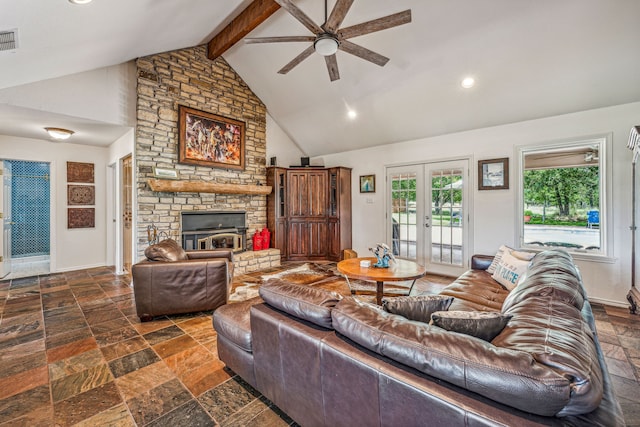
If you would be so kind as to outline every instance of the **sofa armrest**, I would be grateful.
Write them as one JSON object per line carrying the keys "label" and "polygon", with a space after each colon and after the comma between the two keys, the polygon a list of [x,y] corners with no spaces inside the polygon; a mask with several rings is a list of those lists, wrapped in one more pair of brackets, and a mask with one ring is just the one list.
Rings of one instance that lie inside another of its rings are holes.
{"label": "sofa armrest", "polygon": [[472,256],[471,268],[475,270],[487,270],[491,264],[495,256],[489,255],[481,255],[477,254]]}
{"label": "sofa armrest", "polygon": [[187,255],[190,260],[198,259],[223,258],[227,259],[230,263],[234,261],[234,252],[230,249],[214,249],[210,250],[201,250],[187,251]]}

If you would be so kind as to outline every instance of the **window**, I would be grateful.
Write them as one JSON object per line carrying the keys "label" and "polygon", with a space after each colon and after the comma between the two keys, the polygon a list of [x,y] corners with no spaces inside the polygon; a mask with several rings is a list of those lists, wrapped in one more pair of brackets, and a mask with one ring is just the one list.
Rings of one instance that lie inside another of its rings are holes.
{"label": "window", "polygon": [[555,247],[564,249],[570,252],[597,255],[607,255],[606,232],[606,148],[607,137],[574,141],[542,146],[524,147],[519,150],[520,155],[519,218],[519,241],[522,246],[540,249]]}

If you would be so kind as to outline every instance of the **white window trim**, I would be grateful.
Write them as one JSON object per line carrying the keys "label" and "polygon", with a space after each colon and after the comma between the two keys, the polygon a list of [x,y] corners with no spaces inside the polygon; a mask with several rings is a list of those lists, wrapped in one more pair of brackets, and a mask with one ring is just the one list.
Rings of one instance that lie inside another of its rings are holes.
{"label": "white window trim", "polygon": [[[531,152],[545,150],[589,144],[599,144],[602,148],[599,153],[601,170],[600,177],[600,227],[602,239],[602,247],[600,253],[591,253],[573,250],[568,250],[574,259],[608,263],[616,262],[613,254],[611,213],[612,205],[612,155],[613,137],[612,133],[608,133],[561,140],[529,144],[515,147],[515,157],[517,161],[515,210],[516,214],[515,229],[516,240],[520,247],[524,247],[524,219],[522,214],[524,207],[523,176],[524,166],[524,154]],[[535,246],[530,246],[526,249],[537,250]]]}

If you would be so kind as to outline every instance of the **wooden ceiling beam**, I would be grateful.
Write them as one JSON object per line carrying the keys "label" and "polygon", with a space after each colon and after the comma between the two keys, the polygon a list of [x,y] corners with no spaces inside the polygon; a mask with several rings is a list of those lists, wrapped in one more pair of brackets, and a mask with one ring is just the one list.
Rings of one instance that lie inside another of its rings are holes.
{"label": "wooden ceiling beam", "polygon": [[235,44],[279,9],[281,6],[272,0],[255,0],[246,8],[224,28],[209,41],[207,55],[210,60],[214,60]]}

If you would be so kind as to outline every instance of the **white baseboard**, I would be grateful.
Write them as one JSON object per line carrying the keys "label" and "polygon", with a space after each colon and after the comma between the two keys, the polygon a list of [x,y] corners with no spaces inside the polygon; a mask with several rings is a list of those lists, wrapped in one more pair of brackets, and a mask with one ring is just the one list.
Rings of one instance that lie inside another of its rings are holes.
{"label": "white baseboard", "polygon": [[590,297],[588,298],[590,303],[595,303],[607,305],[624,308],[628,308],[629,307],[629,303],[625,300],[624,302],[605,299],[601,298],[594,297]]}
{"label": "white baseboard", "polygon": [[73,271],[87,269],[97,268],[106,266],[106,263],[97,263],[99,264],[86,265],[69,267],[67,268],[60,268],[56,269],[55,273],[60,273]]}

